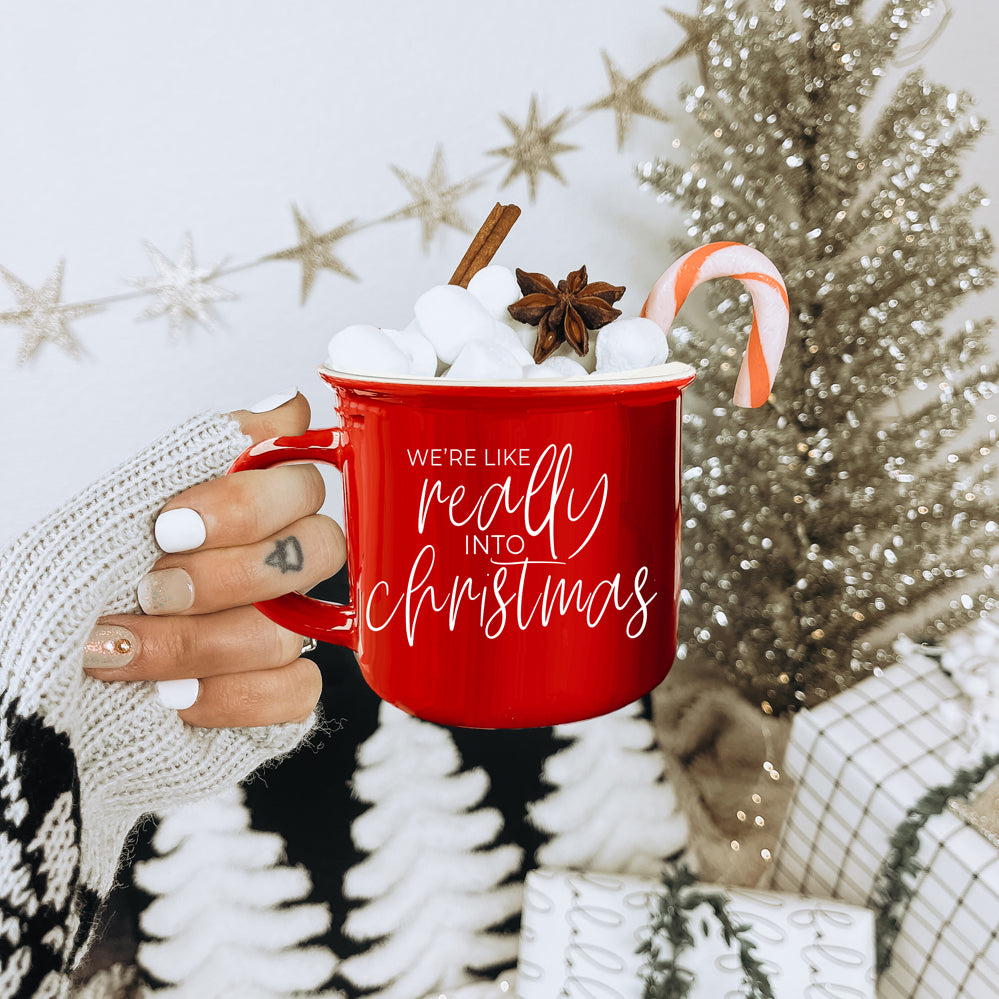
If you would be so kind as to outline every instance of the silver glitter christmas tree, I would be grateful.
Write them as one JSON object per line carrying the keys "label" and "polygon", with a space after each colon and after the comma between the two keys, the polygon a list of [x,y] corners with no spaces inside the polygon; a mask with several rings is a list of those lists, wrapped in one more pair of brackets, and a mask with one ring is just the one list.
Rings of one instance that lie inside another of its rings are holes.
{"label": "silver glitter christmas tree", "polygon": [[996,370],[986,364],[992,323],[964,319],[965,297],[992,283],[991,240],[973,220],[984,194],[959,188],[959,161],[983,130],[967,96],[909,74],[890,95],[876,88],[897,58],[901,41],[933,8],[932,0],[896,0],[869,12],[860,0],[703,2],[699,22],[710,27],[704,84],[683,95],[695,141],[676,141],[671,157],[639,167],[640,180],[685,211],[688,241],[675,249],[720,240],[746,241],[771,257],[785,275],[791,306],[791,328],[774,395],[761,410],[734,410],[730,399],[748,324],[750,301],[735,282],[710,282],[705,300],[711,319],[676,327],[674,357],[699,367],[694,396],[708,404],[685,418],[684,587],[680,655],[716,662],[769,713],[822,701],[890,659],[898,614],[923,609],[922,636],[929,639],[995,606],[988,592],[987,554],[999,538],[985,484],[992,473],[993,434],[969,430],[983,419],[979,404],[996,391]]}

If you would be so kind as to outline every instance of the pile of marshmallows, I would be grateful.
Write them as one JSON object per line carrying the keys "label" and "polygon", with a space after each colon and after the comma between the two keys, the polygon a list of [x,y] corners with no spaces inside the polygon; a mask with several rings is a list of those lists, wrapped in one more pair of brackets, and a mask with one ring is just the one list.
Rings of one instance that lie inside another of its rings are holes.
{"label": "pile of marshmallows", "polygon": [[401,331],[352,324],[335,334],[329,344],[328,366],[340,371],[391,377],[440,378],[467,381],[509,381],[548,378],[587,378],[590,374],[609,375],[664,364],[668,355],[667,337],[662,327],[651,319],[621,317],[590,334],[590,349],[581,358],[567,342],[538,365],[532,359],[538,328],[512,319],[507,307],[523,297],[515,276],[508,268],[492,264],[476,272],[465,289],[457,285],[438,285],[421,295],[414,305],[415,319]]}
{"label": "pile of marshmallows", "polygon": [[532,350],[537,334],[536,328],[514,321],[506,309],[521,297],[518,282],[508,269],[496,266],[484,267],[470,279],[467,290],[455,285],[435,286],[416,301],[414,321],[401,332],[366,326],[350,326],[335,335],[329,345],[329,366],[342,371],[391,377],[441,378],[465,381],[485,381],[548,378],[566,379],[616,375],[664,364],[668,355],[666,333],[691,290],[705,281],[722,277],[735,278],[749,291],[754,309],[748,344],[736,381],[733,399],[738,406],[757,407],[768,401],[788,332],[790,314],[787,290],[779,271],[764,254],[744,244],[725,241],[704,245],[678,258],[655,282],[642,308],[642,318],[619,318],[589,336],[595,347],[580,359],[566,343],[540,364],[534,364]]}

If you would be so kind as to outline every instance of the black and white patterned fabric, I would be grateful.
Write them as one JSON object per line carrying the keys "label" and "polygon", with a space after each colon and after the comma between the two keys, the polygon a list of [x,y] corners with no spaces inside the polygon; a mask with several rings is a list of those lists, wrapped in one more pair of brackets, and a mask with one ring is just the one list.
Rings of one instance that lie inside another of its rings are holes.
{"label": "black and white patterned fabric", "polygon": [[49,727],[36,715],[20,716],[16,699],[6,702],[0,722],[0,971],[0,997],[60,997],[67,993],[73,957],[81,950],[96,909],[97,897],[80,883],[80,827],[79,784],[68,738]]}

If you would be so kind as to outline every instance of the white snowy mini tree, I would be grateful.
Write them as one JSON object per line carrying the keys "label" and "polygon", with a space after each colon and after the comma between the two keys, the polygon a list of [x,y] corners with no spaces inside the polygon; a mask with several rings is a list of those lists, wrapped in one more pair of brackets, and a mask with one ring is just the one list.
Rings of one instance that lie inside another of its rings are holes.
{"label": "white snowy mini tree", "polygon": [[658,746],[652,724],[642,715],[639,701],[600,717],[554,727],[554,736],[571,742],[547,759],[541,775],[555,790],[529,806],[529,817],[537,828],[552,835],[552,839],[537,850],[536,861],[542,866],[659,877],[664,859],[684,847],[688,829],[670,784],[665,781],[664,757]]}
{"label": "white snowy mini tree", "polygon": [[358,941],[372,941],[370,948],[341,962],[340,975],[361,989],[378,989],[370,999],[416,999],[475,982],[475,970],[515,964],[518,936],[493,929],[522,909],[522,883],[505,883],[520,867],[523,852],[514,845],[491,846],[502,826],[502,815],[495,808],[477,808],[488,788],[488,777],[481,768],[462,772],[460,755],[447,729],[410,717],[387,703],[381,705],[379,729],[359,747],[354,782],[356,795],[372,806],[355,820],[351,833],[356,847],[369,855],[349,871],[344,880],[345,897],[367,900],[349,913],[344,925],[344,934]]}
{"label": "white snowy mini tree", "polygon": [[307,871],[284,863],[285,843],[280,835],[252,830],[241,790],[232,790],[168,813],[152,839],[159,856],[135,866],[134,882],[155,898],[140,916],[140,927],[148,939],[138,949],[138,964],[163,986],[149,986],[144,994],[160,999],[333,999],[341,994],[336,991],[317,992],[334,974],[338,962],[328,947],[307,943],[329,929],[331,918],[327,905],[300,903],[312,889]]}

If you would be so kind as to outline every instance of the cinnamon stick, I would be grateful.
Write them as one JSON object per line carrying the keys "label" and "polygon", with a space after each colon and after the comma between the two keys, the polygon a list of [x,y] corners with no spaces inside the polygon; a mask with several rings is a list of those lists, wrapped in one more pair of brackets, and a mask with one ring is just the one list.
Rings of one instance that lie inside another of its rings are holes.
{"label": "cinnamon stick", "polygon": [[450,279],[449,284],[467,287],[469,281],[474,274],[489,263],[521,213],[521,209],[515,205],[502,205],[497,203],[474,237],[464,256]]}

